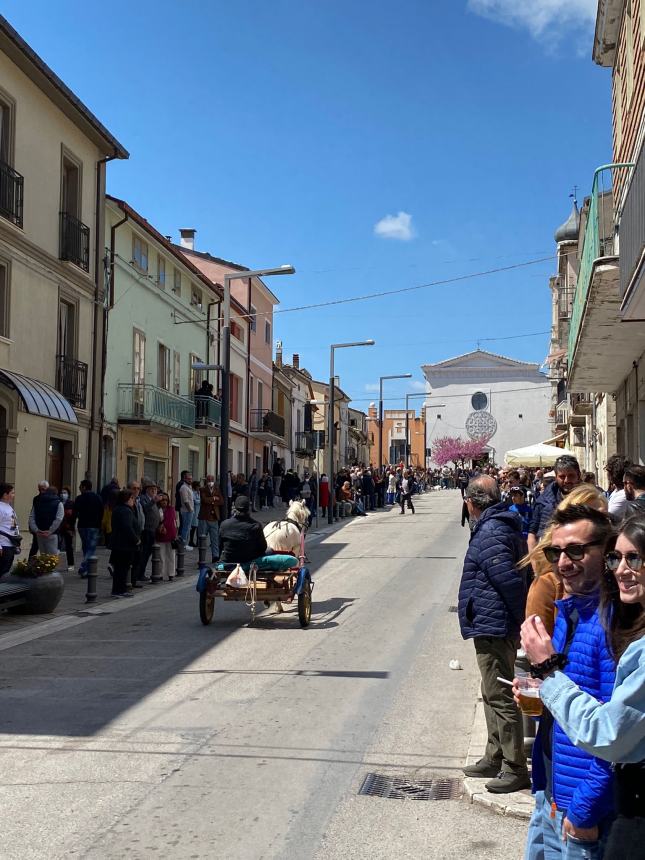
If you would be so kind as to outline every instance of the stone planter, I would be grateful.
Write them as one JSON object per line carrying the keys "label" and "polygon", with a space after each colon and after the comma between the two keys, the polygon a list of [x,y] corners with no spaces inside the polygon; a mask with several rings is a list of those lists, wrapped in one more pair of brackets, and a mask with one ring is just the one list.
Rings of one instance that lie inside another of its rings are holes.
{"label": "stone planter", "polygon": [[30,614],[41,614],[52,613],[62,598],[64,590],[64,579],[58,571],[38,577],[23,577],[10,574],[2,578],[6,582],[13,582],[26,585],[30,588],[26,595],[27,602],[23,610]]}

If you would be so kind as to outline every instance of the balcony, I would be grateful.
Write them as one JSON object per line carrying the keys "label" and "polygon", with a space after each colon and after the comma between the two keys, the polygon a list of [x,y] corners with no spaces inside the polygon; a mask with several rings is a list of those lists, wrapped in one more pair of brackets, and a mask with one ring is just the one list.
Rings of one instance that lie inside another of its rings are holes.
{"label": "balcony", "polygon": [[595,171],[591,197],[583,215],[586,219],[578,279],[572,311],[568,345],[569,367],[569,387],[578,392],[615,391],[629,372],[635,356],[643,351],[643,338],[637,327],[622,324],[620,312],[618,249],[618,234],[621,227],[621,212],[613,197],[614,184],[623,185],[629,177],[632,165],[619,164],[600,167]]}
{"label": "balcony", "polygon": [[574,415],[591,415],[593,409],[594,395],[589,393],[574,393],[570,395],[571,409]]}
{"label": "balcony", "polygon": [[195,432],[195,406],[192,401],[155,386],[147,384],[118,383],[118,423],[124,425],[132,425],[151,430],[170,437],[191,437]]}
{"label": "balcony", "polygon": [[260,410],[256,409],[250,411],[250,432],[262,440],[270,442],[280,441],[284,441],[285,437],[285,421],[283,417],[270,410]]}
{"label": "balcony", "polygon": [[642,146],[625,200],[621,223],[620,250],[620,293],[622,301],[621,309],[623,321],[642,321],[645,317],[645,146]]}
{"label": "balcony", "polygon": [[71,359],[64,355],[58,355],[56,359],[57,363],[56,380],[56,388],[67,400],[72,406],[82,409],[86,409],[87,376],[88,367],[86,363]]}
{"label": "balcony", "polygon": [[569,417],[569,407],[567,401],[562,401],[557,404],[555,412],[555,429],[557,433],[567,429]]}
{"label": "balcony", "polygon": [[221,402],[213,397],[196,395],[192,398],[195,408],[195,434],[203,436],[219,436],[221,432]]}
{"label": "balcony", "polygon": [[297,458],[311,458],[315,456],[316,446],[316,433],[313,431],[298,431],[295,435],[295,453]]}
{"label": "balcony", "polygon": [[0,161],[0,216],[10,221],[21,229],[23,226],[24,177],[4,162]]}
{"label": "balcony", "polygon": [[60,259],[72,263],[86,271],[89,271],[89,255],[90,229],[78,219],[69,213],[60,212]]}

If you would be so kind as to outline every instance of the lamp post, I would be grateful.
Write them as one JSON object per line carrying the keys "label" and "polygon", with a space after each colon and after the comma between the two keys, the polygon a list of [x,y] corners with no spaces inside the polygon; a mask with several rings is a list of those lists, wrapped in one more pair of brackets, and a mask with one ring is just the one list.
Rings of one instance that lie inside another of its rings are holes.
{"label": "lamp post", "polygon": [[225,500],[228,505],[227,483],[228,479],[228,449],[230,418],[230,347],[231,281],[237,279],[245,280],[255,277],[263,277],[277,275],[289,275],[295,272],[295,268],[289,264],[278,267],[224,274],[224,304],[222,338],[223,356],[222,391],[220,453],[220,485]]}
{"label": "lamp post", "polygon": [[379,471],[383,468],[383,454],[382,450],[383,434],[383,381],[391,379],[403,379],[412,377],[411,373],[392,375],[381,376],[379,379],[379,414],[378,419],[379,423],[378,452],[378,465]]}
{"label": "lamp post", "polygon": [[328,523],[333,524],[333,508],[334,478],[333,459],[334,437],[334,357],[335,349],[367,346],[373,346],[376,342],[372,339],[359,342],[350,342],[330,345],[330,369],[329,392],[328,438],[328,467],[330,487],[330,504],[328,507]]}

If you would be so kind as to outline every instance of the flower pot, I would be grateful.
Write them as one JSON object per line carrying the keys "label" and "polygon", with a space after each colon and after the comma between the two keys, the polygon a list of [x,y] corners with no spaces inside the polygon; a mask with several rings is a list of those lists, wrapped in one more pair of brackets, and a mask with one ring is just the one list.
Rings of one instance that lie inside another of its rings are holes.
{"label": "flower pot", "polygon": [[25,612],[32,614],[39,614],[52,613],[62,598],[64,590],[64,580],[60,573],[55,572],[37,577],[27,577],[8,575],[5,581],[23,584],[28,586],[29,590],[26,594]]}

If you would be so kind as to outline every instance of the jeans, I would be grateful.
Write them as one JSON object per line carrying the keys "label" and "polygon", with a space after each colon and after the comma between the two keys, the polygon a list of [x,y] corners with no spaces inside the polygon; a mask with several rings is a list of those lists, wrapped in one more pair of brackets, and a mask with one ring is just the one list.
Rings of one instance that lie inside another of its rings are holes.
{"label": "jeans", "polygon": [[0,556],[0,576],[2,576],[11,570],[16,552],[17,551],[15,547],[11,547],[3,546]]}
{"label": "jeans", "polygon": [[79,573],[86,573],[90,558],[96,554],[96,550],[100,529],[96,528],[79,527],[78,531],[81,541],[83,555],[83,559],[79,567]]}
{"label": "jeans", "polygon": [[200,520],[198,527],[198,536],[201,537],[205,535],[209,537],[211,550],[211,555],[212,561],[216,561],[219,557],[219,521],[214,521]]}
{"label": "jeans", "polygon": [[192,523],[193,515],[192,511],[182,511],[180,513],[180,538],[183,544],[187,546],[188,542],[190,529]]}
{"label": "jeans", "polygon": [[74,532],[66,531],[64,532],[59,532],[59,550],[65,550],[68,567],[74,567]]}
{"label": "jeans", "polygon": [[405,512],[405,507],[406,503],[409,510],[411,510],[414,515],[415,509],[412,502],[412,498],[410,493],[401,493],[400,499],[401,513],[404,514]]}
{"label": "jeans", "polygon": [[389,492],[388,490],[387,495],[387,504],[389,505],[393,505],[395,500],[395,492]]}
{"label": "jeans", "polygon": [[524,860],[584,860],[600,860],[603,853],[603,835],[599,841],[587,842],[568,837],[566,842],[562,842],[562,822],[564,813],[558,810],[552,819],[550,805],[546,799],[542,790],[535,793],[535,808],[529,824]]}
{"label": "jeans", "polygon": [[113,567],[112,588],[112,595],[121,595],[126,593],[128,572],[132,564],[133,554],[133,550],[117,550],[113,549],[111,555]]}
{"label": "jeans", "polygon": [[498,681],[497,677],[514,678],[514,667],[518,643],[514,638],[505,638],[477,636],[473,640],[477,661],[481,676],[481,690],[487,727],[488,739],[484,757],[489,762],[501,765],[500,770],[524,776],[527,771],[522,716],[514,702],[512,688]]}

